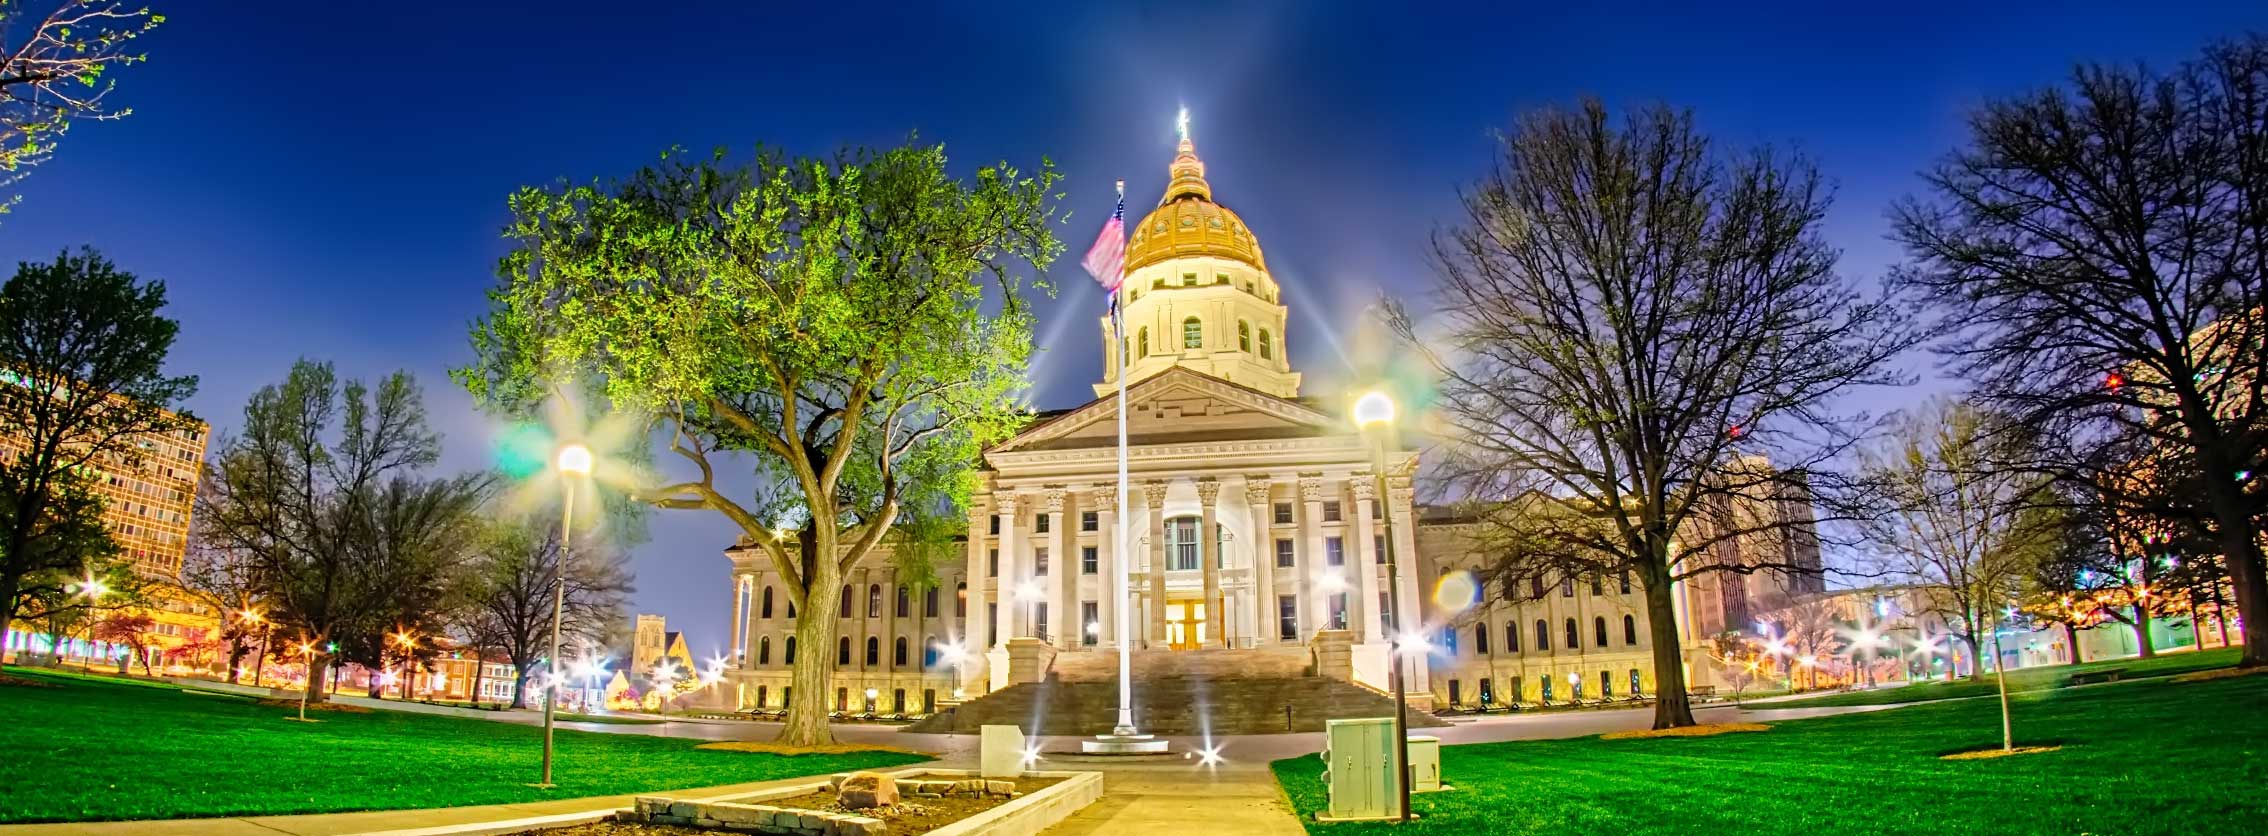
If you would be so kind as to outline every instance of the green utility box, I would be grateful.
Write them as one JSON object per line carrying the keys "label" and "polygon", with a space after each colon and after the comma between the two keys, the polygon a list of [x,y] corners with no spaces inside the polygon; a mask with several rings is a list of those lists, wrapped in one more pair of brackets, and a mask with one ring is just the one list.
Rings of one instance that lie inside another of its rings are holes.
{"label": "green utility box", "polygon": [[1392,765],[1394,755],[1391,718],[1330,720],[1327,724],[1327,748],[1320,754],[1326,762],[1325,780],[1329,799],[1327,809],[1317,817],[1326,821],[1390,819],[1398,815],[1399,789]]}

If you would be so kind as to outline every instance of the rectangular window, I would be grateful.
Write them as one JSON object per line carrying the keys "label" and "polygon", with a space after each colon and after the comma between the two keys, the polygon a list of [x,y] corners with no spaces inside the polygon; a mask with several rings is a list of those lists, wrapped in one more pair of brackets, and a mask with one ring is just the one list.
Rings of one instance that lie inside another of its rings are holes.
{"label": "rectangular window", "polygon": [[1099,640],[1100,626],[1098,602],[1081,602],[1081,644],[1085,646],[1094,646]]}
{"label": "rectangular window", "polygon": [[1034,613],[1033,636],[1044,640],[1049,637],[1048,624],[1048,605],[1045,601],[1034,603]]}
{"label": "rectangular window", "polygon": [[1601,576],[1594,574],[1590,580],[1591,594],[1597,596],[1603,594],[1603,580]]}
{"label": "rectangular window", "polygon": [[1080,530],[1084,532],[1094,532],[1098,530],[1099,524],[1099,516],[1098,512],[1092,511],[1081,511]]}
{"label": "rectangular window", "polygon": [[1034,566],[1033,573],[1035,577],[1049,575],[1049,550],[1045,548],[1034,548]]}
{"label": "rectangular window", "polygon": [[1099,550],[1097,546],[1084,546],[1081,550],[1081,574],[1088,575],[1098,574]]}
{"label": "rectangular window", "polygon": [[1050,533],[1051,529],[1051,519],[1054,515],[1050,513],[1042,513],[1035,515],[1035,533]]}
{"label": "rectangular window", "polygon": [[1384,561],[1386,553],[1386,539],[1384,535],[1374,535],[1374,550],[1373,555],[1374,559],[1380,562]]}
{"label": "rectangular window", "polygon": [[987,602],[986,607],[986,617],[988,629],[987,635],[993,638],[995,643],[1003,643],[998,614],[998,603]]}
{"label": "rectangular window", "polygon": [[1390,593],[1382,592],[1379,595],[1379,606],[1378,611],[1381,615],[1380,620],[1382,629],[1390,633],[1395,631],[1396,614],[1391,607]]}
{"label": "rectangular window", "polygon": [[1291,525],[1294,521],[1292,503],[1286,502],[1273,503],[1272,515],[1274,524],[1281,525]]}
{"label": "rectangular window", "polygon": [[1474,644],[1476,654],[1485,655],[1490,654],[1490,635],[1489,626],[1485,623],[1475,625]]}
{"label": "rectangular window", "polygon": [[1216,285],[1226,285],[1230,284],[1230,278],[1225,274],[1216,274]]}
{"label": "rectangular window", "polygon": [[1339,501],[1333,500],[1322,503],[1323,521],[1328,522],[1337,522],[1342,520],[1342,509]]}
{"label": "rectangular window", "polygon": [[1185,517],[1169,521],[1167,533],[1168,539],[1169,570],[1179,571],[1199,569],[1198,547],[1198,520]]}
{"label": "rectangular window", "polygon": [[1296,558],[1294,548],[1294,541],[1288,538],[1280,538],[1275,541],[1275,565],[1280,568],[1292,568],[1296,566]]}
{"label": "rectangular window", "polygon": [[940,589],[935,586],[931,586],[924,592],[924,616],[933,618],[939,616]]}
{"label": "rectangular window", "polygon": [[1343,592],[1330,595],[1328,599],[1328,623],[1331,629],[1347,629],[1348,623],[1348,594]]}
{"label": "rectangular window", "polygon": [[1626,595],[1632,593],[1631,576],[1629,570],[1625,570],[1620,573],[1619,589],[1620,593]]}
{"label": "rectangular window", "polygon": [[1325,548],[1326,565],[1335,567],[1345,565],[1345,559],[1342,537],[1326,537],[1324,542]]}
{"label": "rectangular window", "polygon": [[1561,593],[1562,597],[1573,597],[1575,588],[1574,583],[1572,578],[1563,578],[1561,585]]}
{"label": "rectangular window", "polygon": [[998,548],[988,550],[988,576],[997,578],[1000,574],[999,553]]}
{"label": "rectangular window", "polygon": [[1198,283],[1198,275],[1195,273],[1185,273],[1183,276],[1183,286],[1196,286]]}
{"label": "rectangular window", "polygon": [[1299,636],[1298,629],[1296,596],[1282,594],[1279,598],[1279,639],[1289,641],[1296,641]]}
{"label": "rectangular window", "polygon": [[995,514],[989,516],[989,533],[993,536],[998,536],[1001,531],[1001,515]]}

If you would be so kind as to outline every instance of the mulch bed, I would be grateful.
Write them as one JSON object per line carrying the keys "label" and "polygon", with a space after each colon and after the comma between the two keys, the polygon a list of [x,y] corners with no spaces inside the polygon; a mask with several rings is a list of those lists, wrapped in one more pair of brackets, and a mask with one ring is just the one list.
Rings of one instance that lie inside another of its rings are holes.
{"label": "mulch bed", "polygon": [[[922,834],[960,821],[1014,800],[995,796],[967,797],[950,796],[939,798],[902,798],[900,803],[889,807],[854,811],[859,815],[883,819],[891,836],[903,834]],[[561,828],[525,831],[511,836],[712,836],[720,831],[685,826],[607,821]],[[797,796],[752,802],[768,806],[817,810],[825,812],[842,812],[834,792],[815,792]],[[1052,786],[1064,779],[1024,777],[1016,780],[1018,797]]]}
{"label": "mulch bed", "polygon": [[1602,740],[1616,740],[1673,737],[1700,737],[1731,733],[1762,732],[1770,730],[1771,726],[1755,723],[1716,723],[1664,729],[1617,732],[1601,735]]}
{"label": "mulch bed", "polygon": [[0,686],[9,687],[40,688],[55,688],[60,686],[53,683],[40,680],[17,677],[4,674],[0,674]]}
{"label": "mulch bed", "polygon": [[[310,701],[304,705],[308,712],[330,712],[360,714],[367,714],[373,711],[368,708],[338,703]],[[301,703],[295,699],[268,698],[255,701],[258,705],[296,710],[301,707]]]}

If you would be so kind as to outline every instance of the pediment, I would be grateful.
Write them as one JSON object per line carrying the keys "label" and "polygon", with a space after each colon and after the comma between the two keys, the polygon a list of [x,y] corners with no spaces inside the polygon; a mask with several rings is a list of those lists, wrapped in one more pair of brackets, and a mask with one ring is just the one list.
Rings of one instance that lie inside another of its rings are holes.
{"label": "pediment", "polygon": [[[1349,431],[1342,420],[1300,401],[1281,398],[1191,370],[1176,367],[1131,385],[1127,392],[1127,426],[1129,445],[1318,437],[1344,434]],[[1117,440],[1116,394],[1093,401],[1036,424],[987,451],[991,453],[1073,449],[1114,446]]]}

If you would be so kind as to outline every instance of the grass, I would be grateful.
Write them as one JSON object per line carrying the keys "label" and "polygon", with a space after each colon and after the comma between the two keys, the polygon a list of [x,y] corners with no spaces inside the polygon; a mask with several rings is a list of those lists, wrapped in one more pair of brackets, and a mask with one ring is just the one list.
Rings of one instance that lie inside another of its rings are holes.
{"label": "grass", "polygon": [[1442,776],[1458,790],[1412,799],[1421,820],[1407,827],[1381,823],[1316,824],[1311,815],[1326,804],[1319,759],[1310,756],[1273,763],[1276,775],[1311,834],[1346,836],[1437,834],[1641,834],[1664,833],[2163,834],[2268,832],[2268,711],[2268,677],[2240,677],[2188,683],[2142,682],[2029,693],[2012,698],[2017,744],[2063,748],[2006,758],[1941,761],[1943,755],[1999,745],[2000,719],[1996,701],[1972,700],[1779,723],[1768,733],[1614,741],[1586,738],[1443,747]]}
{"label": "grass", "polygon": [[[2217,648],[2209,650],[2176,652],[2145,659],[2132,658],[2020,669],[2008,671],[2008,687],[2012,693],[2067,687],[2075,673],[2123,668],[2125,678],[2155,678],[2233,666],[2239,659],[2242,648]],[[1997,696],[1998,686],[1990,672],[1978,679],[1934,680],[1897,687],[1845,692],[1804,699],[1780,701],[1769,704],[1770,708],[1822,707],[1893,704],[1968,697]]]}
{"label": "grass", "polygon": [[322,713],[310,724],[294,723],[290,709],[262,706],[247,698],[188,693],[105,677],[8,667],[8,675],[58,684],[52,688],[0,686],[0,822],[75,821],[283,814],[474,805],[691,788],[914,763],[923,756],[883,752],[787,755],[704,750],[693,740],[561,730],[557,734],[556,789],[540,790],[526,785],[538,779],[541,728],[510,723],[403,712]]}

